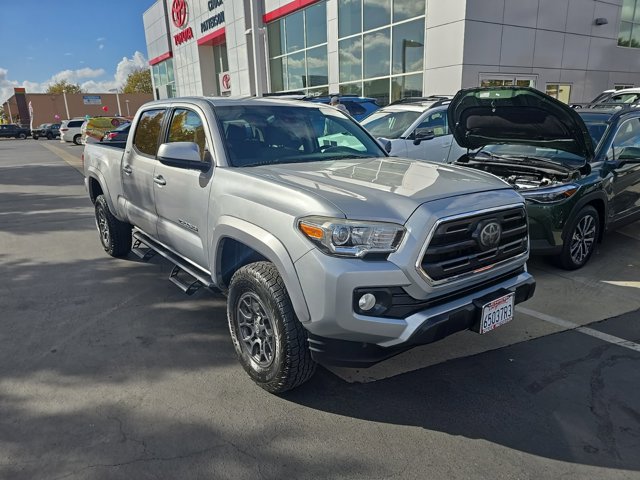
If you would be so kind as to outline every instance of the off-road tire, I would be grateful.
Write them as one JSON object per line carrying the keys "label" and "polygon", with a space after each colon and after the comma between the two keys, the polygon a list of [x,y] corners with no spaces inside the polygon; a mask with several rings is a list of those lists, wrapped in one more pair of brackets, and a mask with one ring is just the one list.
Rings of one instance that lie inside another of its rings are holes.
{"label": "off-road tire", "polygon": [[81,136],[82,135],[78,134],[73,137],[73,143],[76,145],[81,145]]}
{"label": "off-road tire", "polygon": [[[228,322],[233,344],[240,362],[247,373],[257,385],[271,393],[282,393],[301,385],[311,378],[315,372],[316,364],[311,357],[306,332],[296,316],[283,281],[275,266],[269,262],[261,261],[244,266],[234,273],[230,283],[227,305]],[[240,299],[247,293],[255,295],[273,324],[272,328],[275,345],[273,359],[270,365],[263,367],[251,357],[243,341],[238,320]]]}
{"label": "off-road tire", "polygon": [[[132,228],[130,224],[118,220],[110,211],[106,199],[103,195],[99,195],[95,201],[95,207],[96,225],[98,230],[101,243],[105,251],[110,255],[114,257],[122,257],[127,255],[131,249],[132,243]],[[106,238],[104,234],[103,227],[108,229]]]}
{"label": "off-road tire", "polygon": [[[598,212],[593,206],[587,205],[579,212],[569,225],[566,231],[562,251],[556,258],[556,264],[560,267],[566,270],[575,270],[584,266],[589,260],[595,251],[600,235],[600,220]],[[590,242],[590,248],[586,254],[581,260],[572,255],[572,245],[575,245],[574,240],[574,235],[580,235],[578,226],[584,226],[586,223],[592,225],[593,230],[592,239]]]}

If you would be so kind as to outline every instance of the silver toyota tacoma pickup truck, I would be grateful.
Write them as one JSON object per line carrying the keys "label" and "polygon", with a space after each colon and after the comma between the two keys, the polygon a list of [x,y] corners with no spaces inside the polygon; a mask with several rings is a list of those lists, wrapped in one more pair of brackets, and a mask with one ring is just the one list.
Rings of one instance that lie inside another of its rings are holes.
{"label": "silver toyota tacoma pickup truck", "polygon": [[279,394],[310,379],[317,364],[367,367],[417,345],[432,342],[467,328],[483,334],[513,319],[515,305],[532,297],[536,284],[525,268],[529,252],[527,216],[523,199],[507,183],[490,174],[459,167],[389,157],[376,140],[350,118],[331,106],[271,99],[179,98],[148,103],[136,113],[126,144],[87,144],[83,155],[86,186],[94,206],[100,239],[107,254],[121,258],[132,251],[145,259],[158,253],[175,265],[169,279],[189,294],[203,286],[226,294],[229,329],[239,360],[252,379],[264,389]]}

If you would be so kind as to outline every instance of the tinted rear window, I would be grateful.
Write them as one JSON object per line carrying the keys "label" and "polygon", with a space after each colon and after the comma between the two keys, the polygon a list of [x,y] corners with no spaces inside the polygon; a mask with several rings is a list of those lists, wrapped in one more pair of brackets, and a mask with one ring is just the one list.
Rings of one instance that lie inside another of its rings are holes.
{"label": "tinted rear window", "polygon": [[155,157],[158,147],[158,142],[164,116],[165,110],[150,110],[143,112],[138,121],[136,129],[133,143],[136,149],[141,153]]}
{"label": "tinted rear window", "polygon": [[70,121],[67,125],[68,128],[77,128],[81,127],[82,123],[84,123],[84,120],[78,120],[76,121]]}

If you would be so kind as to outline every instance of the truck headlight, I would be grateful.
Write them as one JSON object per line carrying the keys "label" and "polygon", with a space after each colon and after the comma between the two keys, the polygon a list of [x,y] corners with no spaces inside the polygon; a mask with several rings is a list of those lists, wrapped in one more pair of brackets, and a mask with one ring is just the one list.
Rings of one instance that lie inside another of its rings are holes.
{"label": "truck headlight", "polygon": [[533,189],[518,192],[527,200],[537,203],[551,203],[563,200],[572,197],[578,190],[580,186],[573,184],[566,184],[547,188]]}
{"label": "truck headlight", "polygon": [[404,227],[396,224],[379,222],[356,221],[341,219],[314,216],[302,218],[298,222],[298,227],[300,231],[323,251],[328,254],[360,258],[368,254],[376,253],[385,254],[395,252],[400,244],[405,232]]}

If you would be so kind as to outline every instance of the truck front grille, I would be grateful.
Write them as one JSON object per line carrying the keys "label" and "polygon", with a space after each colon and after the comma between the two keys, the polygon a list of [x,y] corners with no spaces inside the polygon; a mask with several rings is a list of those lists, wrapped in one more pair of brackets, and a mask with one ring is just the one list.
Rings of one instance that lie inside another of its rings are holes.
{"label": "truck front grille", "polygon": [[424,274],[433,281],[438,282],[445,281],[451,278],[490,268],[494,265],[526,253],[528,246],[528,227],[526,213],[524,207],[516,207],[503,210],[488,212],[444,221],[438,224],[423,255],[420,266]]}

